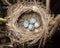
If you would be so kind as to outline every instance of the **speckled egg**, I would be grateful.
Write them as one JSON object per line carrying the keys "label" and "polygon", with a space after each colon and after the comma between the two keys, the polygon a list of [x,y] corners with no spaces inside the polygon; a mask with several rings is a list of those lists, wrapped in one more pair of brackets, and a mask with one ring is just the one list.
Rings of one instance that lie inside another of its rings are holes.
{"label": "speckled egg", "polygon": [[28,28],[31,32],[32,31],[34,30],[34,25],[30,24]]}
{"label": "speckled egg", "polygon": [[29,24],[29,21],[27,20],[25,20],[23,24],[25,28],[28,28]]}
{"label": "speckled egg", "polygon": [[36,19],[32,18],[30,20],[31,25],[32,23],[33,25],[36,21]]}
{"label": "speckled egg", "polygon": [[34,27],[37,28],[41,25],[40,24],[39,22],[35,22]]}

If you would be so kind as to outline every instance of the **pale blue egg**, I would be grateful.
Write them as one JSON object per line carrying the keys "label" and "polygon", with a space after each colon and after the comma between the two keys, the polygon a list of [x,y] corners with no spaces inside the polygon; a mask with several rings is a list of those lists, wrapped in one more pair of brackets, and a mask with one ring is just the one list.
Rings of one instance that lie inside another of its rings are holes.
{"label": "pale blue egg", "polygon": [[30,24],[28,28],[30,31],[34,30],[34,25]]}
{"label": "pale blue egg", "polygon": [[36,21],[36,19],[32,18],[30,20],[31,25],[32,23],[33,25]]}
{"label": "pale blue egg", "polygon": [[23,24],[26,29],[29,25],[29,21],[27,20],[25,20]]}
{"label": "pale blue egg", "polygon": [[39,22],[35,22],[34,27],[37,28],[41,25],[40,24]]}

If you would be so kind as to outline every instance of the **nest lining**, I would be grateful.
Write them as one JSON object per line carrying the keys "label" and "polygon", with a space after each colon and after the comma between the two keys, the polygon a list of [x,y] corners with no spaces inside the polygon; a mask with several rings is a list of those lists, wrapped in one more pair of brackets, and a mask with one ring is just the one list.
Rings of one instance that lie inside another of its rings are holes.
{"label": "nest lining", "polygon": [[32,11],[28,13],[24,13],[20,16],[22,17],[19,17],[17,22],[18,26],[18,28],[22,29],[21,28],[24,30],[25,30],[23,23],[25,20],[30,20],[32,18],[37,19],[35,20],[41,23],[42,23],[40,16]]}
{"label": "nest lining", "polygon": [[[23,43],[29,42],[31,44],[35,44],[39,39],[41,44],[42,43],[45,44],[46,38],[47,38],[49,33],[48,28],[49,27],[48,24],[51,19],[50,15],[47,14],[44,9],[43,9],[38,5],[26,3],[29,5],[27,7],[26,4],[22,5],[23,4],[17,4],[17,6],[14,10],[14,12],[12,11],[8,11],[13,13],[9,14],[8,12],[9,15],[5,18],[8,19],[8,23],[6,24],[7,26],[7,28],[10,34],[11,31],[12,35],[11,33],[9,37],[11,37],[14,43],[15,42]],[[24,28],[22,25],[23,21],[26,19],[30,20],[28,19],[32,17],[35,18],[36,18],[37,21],[41,22],[41,26],[36,30],[31,32],[25,29]],[[34,32],[37,31],[38,30],[38,32]],[[42,39],[43,41],[44,42],[41,41]],[[34,12],[31,12],[32,11]],[[21,23],[21,21],[22,21],[22,22]],[[20,23],[19,24],[19,22],[20,22]],[[43,38],[44,38],[44,39],[43,40]],[[15,40],[14,41],[14,39],[15,39]],[[41,39],[41,40],[40,41],[40,39]],[[30,41],[32,42],[30,42],[29,41]]]}

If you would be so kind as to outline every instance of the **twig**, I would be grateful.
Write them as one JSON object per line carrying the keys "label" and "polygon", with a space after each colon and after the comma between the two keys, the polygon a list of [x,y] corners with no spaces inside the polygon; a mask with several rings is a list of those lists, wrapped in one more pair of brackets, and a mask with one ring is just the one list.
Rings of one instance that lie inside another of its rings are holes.
{"label": "twig", "polygon": [[7,1],[9,0],[2,0],[2,2],[7,4],[10,5],[8,6],[13,5]]}
{"label": "twig", "polygon": [[[52,25],[54,25],[54,26],[50,32],[49,38],[50,37],[56,32],[58,26],[59,28],[60,26],[60,15],[58,15],[53,21],[52,20],[50,24]],[[53,24],[51,24],[51,23],[52,23]]]}

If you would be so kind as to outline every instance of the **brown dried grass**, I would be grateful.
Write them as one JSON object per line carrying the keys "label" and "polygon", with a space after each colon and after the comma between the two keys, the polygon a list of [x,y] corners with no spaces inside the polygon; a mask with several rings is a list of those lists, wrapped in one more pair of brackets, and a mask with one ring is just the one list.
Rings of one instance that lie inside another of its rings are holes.
{"label": "brown dried grass", "polygon": [[[49,25],[48,25],[52,18],[52,17],[51,18],[49,14],[47,14],[45,9],[41,8],[41,6],[37,4],[34,3],[34,2],[32,4],[31,3],[24,3],[23,5],[21,2],[20,4],[15,4],[15,5],[13,5],[12,7],[10,6],[10,8],[8,9],[8,14],[6,18],[8,20],[8,23],[6,24],[7,25],[7,28],[9,32],[9,36],[11,39],[12,40],[12,44],[13,42],[19,42],[20,44],[25,44],[26,43],[27,45],[32,45],[36,43],[39,41],[38,45],[39,44],[39,47],[45,45],[45,43],[48,36],[49,36],[49,30],[48,29],[49,29]],[[29,19],[30,17],[33,17],[36,18],[38,21],[41,21],[41,26],[37,29],[38,30],[38,32],[34,31],[31,32],[31,31],[28,31],[28,30],[24,29],[24,27],[22,26],[22,22],[19,23],[17,22],[19,19],[20,21],[23,20],[24,21],[24,19]],[[22,18],[24,18],[22,19]],[[33,15],[33,16],[32,16]],[[35,16],[35,17],[34,16]],[[19,26],[18,26],[19,25]],[[16,36],[17,35],[17,36]]]}

